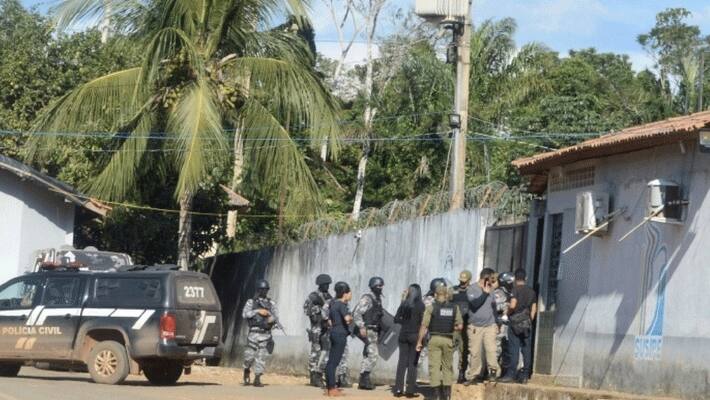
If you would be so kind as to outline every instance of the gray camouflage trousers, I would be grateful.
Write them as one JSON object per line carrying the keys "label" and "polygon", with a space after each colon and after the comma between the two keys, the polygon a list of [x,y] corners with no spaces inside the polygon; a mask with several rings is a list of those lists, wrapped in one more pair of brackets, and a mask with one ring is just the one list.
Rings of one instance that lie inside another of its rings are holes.
{"label": "gray camouflage trousers", "polygon": [[245,348],[243,366],[246,369],[252,369],[256,375],[260,375],[264,373],[266,368],[266,362],[270,356],[267,349],[267,346],[272,337],[270,333],[249,332],[247,339],[247,344]]}
{"label": "gray camouflage trousers", "polygon": [[[328,332],[324,336],[320,336],[321,330],[318,326],[315,328],[311,328],[309,338],[310,346],[309,361],[309,371],[316,372],[324,374],[329,357],[329,350],[323,347],[322,341],[329,341]],[[336,370],[336,375],[348,375],[348,370],[347,363],[348,345],[346,345],[341,361]],[[320,337],[322,340],[312,340]]]}
{"label": "gray camouflage trousers", "polygon": [[368,373],[373,371],[376,365],[379,355],[377,343],[378,343],[378,332],[367,329],[367,335],[368,343],[365,347],[363,351],[363,359],[361,365],[360,373]]}

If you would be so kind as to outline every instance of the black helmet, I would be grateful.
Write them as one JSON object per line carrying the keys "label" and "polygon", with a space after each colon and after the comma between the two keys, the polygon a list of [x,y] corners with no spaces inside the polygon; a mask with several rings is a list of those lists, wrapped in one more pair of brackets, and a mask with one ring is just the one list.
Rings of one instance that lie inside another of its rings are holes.
{"label": "black helmet", "polygon": [[332,282],[332,278],[327,274],[322,274],[318,275],[315,281],[316,285],[320,286],[322,285],[331,284]]}
{"label": "black helmet", "polygon": [[515,279],[513,275],[509,272],[504,272],[498,275],[498,280],[500,285],[508,288],[511,287],[514,282]]}
{"label": "black helmet", "polygon": [[370,289],[372,289],[379,286],[384,286],[384,280],[380,277],[376,277],[378,276],[370,278],[368,285]]}
{"label": "black helmet", "polygon": [[432,294],[436,292],[436,288],[439,286],[447,286],[446,280],[443,278],[435,278],[431,281],[430,286],[430,291]]}
{"label": "black helmet", "polygon": [[269,290],[270,288],[268,281],[264,279],[258,279],[256,283],[256,289],[259,290]]}

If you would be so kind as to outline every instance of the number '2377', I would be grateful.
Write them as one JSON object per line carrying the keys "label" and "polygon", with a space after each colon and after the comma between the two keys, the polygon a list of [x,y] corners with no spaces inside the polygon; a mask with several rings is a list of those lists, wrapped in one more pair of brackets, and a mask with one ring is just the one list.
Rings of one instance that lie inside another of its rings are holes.
{"label": "number '2377'", "polygon": [[186,286],[182,289],[184,289],[186,299],[187,298],[204,298],[204,288],[202,287]]}

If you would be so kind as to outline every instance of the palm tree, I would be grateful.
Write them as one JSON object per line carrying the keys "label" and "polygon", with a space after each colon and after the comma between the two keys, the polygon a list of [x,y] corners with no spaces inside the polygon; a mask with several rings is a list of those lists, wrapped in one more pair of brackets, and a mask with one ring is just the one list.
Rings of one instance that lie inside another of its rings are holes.
{"label": "palm tree", "polygon": [[[143,48],[141,65],[100,77],[71,91],[46,110],[35,126],[35,131],[86,131],[99,127],[110,133],[119,148],[87,189],[92,194],[108,200],[125,199],[134,187],[137,172],[146,167],[146,150],[158,148],[168,153],[178,175],[175,195],[180,205],[178,263],[183,269],[188,267],[191,241],[190,211],[194,194],[215,167],[225,165],[232,157],[235,167],[233,186],[241,182],[242,164],[262,194],[285,196],[285,212],[297,210],[299,214],[316,213],[319,204],[317,187],[293,134],[308,136],[316,143],[329,142],[333,152],[337,147],[336,104],[312,70],[314,54],[295,31],[308,25],[302,0],[63,0],[54,11],[59,29],[74,26],[85,27],[89,22],[111,19],[113,32],[119,32]],[[36,135],[31,142],[30,158],[51,144],[57,138],[50,135]],[[293,20],[293,29],[274,29],[273,19],[278,16]]]}

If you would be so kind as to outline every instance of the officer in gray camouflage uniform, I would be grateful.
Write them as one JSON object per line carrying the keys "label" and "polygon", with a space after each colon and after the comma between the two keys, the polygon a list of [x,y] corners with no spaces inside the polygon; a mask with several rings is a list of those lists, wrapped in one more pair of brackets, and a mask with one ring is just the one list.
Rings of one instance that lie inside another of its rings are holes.
{"label": "officer in gray camouflage uniform", "polygon": [[254,367],[255,377],[253,382],[253,386],[258,387],[262,387],[261,377],[265,371],[266,362],[269,356],[273,352],[274,344],[272,336],[272,329],[276,326],[280,326],[275,302],[266,296],[270,288],[269,283],[265,280],[261,279],[256,282],[256,289],[257,293],[254,298],[247,300],[242,313],[242,318],[247,321],[249,328],[247,339],[247,345],[244,352],[244,385],[250,384],[250,376],[251,368]]}
{"label": "officer in gray camouflage uniform", "polygon": [[330,345],[329,340],[327,318],[324,317],[323,309],[326,303],[330,301],[332,297],[329,292],[329,286],[332,282],[332,278],[326,274],[317,275],[316,282],[318,290],[309,294],[304,304],[304,312],[309,319],[310,325],[308,331],[308,339],[311,345],[308,362],[308,366],[310,375],[310,385],[317,387],[322,386],[324,370],[320,368],[320,362],[323,357],[327,357]]}
{"label": "officer in gray camouflage uniform", "polygon": [[499,331],[496,337],[496,342],[498,361],[501,368],[501,376],[504,376],[509,365],[506,348],[507,346],[507,334],[509,327],[508,312],[514,281],[514,276],[508,272],[504,272],[498,275],[497,281],[494,285],[493,295],[496,309],[496,321],[499,327]]}
{"label": "officer in gray camouflage uniform", "polygon": [[364,342],[363,359],[361,364],[360,377],[358,389],[367,390],[374,390],[375,386],[370,379],[371,373],[375,367],[379,355],[377,347],[381,328],[381,321],[384,314],[384,310],[382,302],[382,292],[384,285],[384,280],[379,277],[372,277],[369,281],[369,286],[371,293],[364,294],[355,308],[353,312],[353,318],[357,331],[358,337]]}

